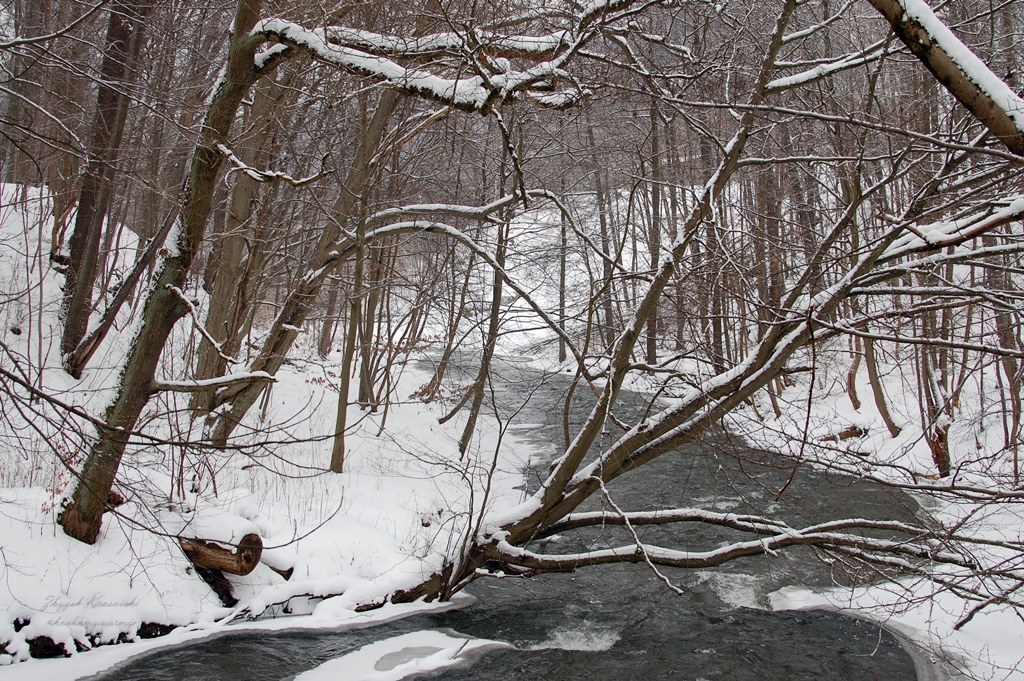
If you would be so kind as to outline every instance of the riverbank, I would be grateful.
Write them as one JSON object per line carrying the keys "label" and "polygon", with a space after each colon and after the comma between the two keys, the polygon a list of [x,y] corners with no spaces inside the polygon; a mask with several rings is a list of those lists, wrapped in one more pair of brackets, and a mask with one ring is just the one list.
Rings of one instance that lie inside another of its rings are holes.
{"label": "riverbank", "polygon": [[[203,638],[224,629],[226,622],[271,613],[308,614],[301,627],[321,629],[407,614],[409,606],[388,605],[378,611],[358,612],[360,607],[384,602],[388,594],[417,585],[440,568],[445,557],[483,506],[483,478],[491,478],[487,505],[509,505],[521,501],[522,470],[531,453],[527,445],[503,446],[493,475],[489,475],[499,441],[516,442],[493,417],[483,413],[470,456],[460,459],[456,445],[465,421],[460,416],[440,425],[447,402],[424,403],[411,397],[430,377],[429,370],[410,366],[398,367],[391,406],[374,414],[350,407],[350,421],[359,424],[349,435],[345,474],[324,473],[332,442],[317,436],[329,430],[337,394],[331,364],[294,362],[280,370],[268,406],[271,423],[289,424],[264,436],[277,444],[234,454],[210,455],[182,499],[174,494],[161,451],[144,452],[124,474],[125,503],[107,516],[98,542],[90,546],[68,539],[55,522],[62,481],[0,489],[0,545],[3,559],[0,604],[0,666],[0,677],[75,679],[139,652]],[[195,573],[176,542],[178,534],[229,542],[251,531],[261,535],[264,544],[263,561],[249,576],[227,576],[240,605],[227,608]],[[47,454],[43,442],[38,452],[24,452],[32,465]],[[164,638],[146,639],[147,633],[167,633]],[[59,659],[34,659],[33,652]],[[287,582],[279,573],[291,569]]]}
{"label": "riverbank", "polygon": [[[454,452],[461,423],[456,419],[439,428],[440,405],[424,405],[408,397],[428,378],[427,364],[405,366],[395,404],[387,416],[389,436],[377,435],[385,415],[363,415],[349,473],[326,481],[341,481],[342,512],[328,514],[331,489],[321,485],[318,514],[308,505],[318,494],[295,495],[304,484],[256,477],[241,465],[222,469],[222,480],[249,481],[244,496],[220,488],[220,520],[206,525],[243,533],[251,522],[267,538],[276,564],[295,567],[300,580],[285,582],[275,572],[261,569],[252,581],[231,578],[244,602],[236,612],[218,605],[208,594],[173,600],[175,607],[192,607],[192,618],[163,639],[96,648],[68,659],[32,660],[0,670],[3,678],[81,678],[126,659],[187,646],[187,658],[201,640],[233,634],[305,630],[319,634],[382,624],[390,618],[419,615],[418,606],[389,605],[363,613],[355,609],[427,576],[454,536],[456,500],[468,500],[465,484],[429,474],[445,450]],[[630,509],[691,505],[718,510],[775,514],[789,521],[819,519],[821,500],[838,516],[916,519],[917,504],[880,486],[831,481],[802,467],[796,470],[722,432],[701,444],[661,458],[642,476],[624,476],[610,488],[617,502]],[[836,609],[844,597],[850,613],[869,618],[869,605],[832,586],[829,570],[813,556],[799,549],[774,557],[747,559],[714,571],[664,571],[697,600],[680,602],[642,566],[625,566],[631,583],[643,584],[642,600],[667,604],[658,614],[670,631],[698,627],[716,646],[695,641],[689,654],[675,646],[671,654],[714,666],[730,654],[750,655],[754,670],[767,663],[748,646],[753,630],[778,635],[791,625],[795,642],[806,622],[799,619],[765,619],[769,607]],[[533,371],[520,362],[509,362],[501,369],[509,374],[493,393],[506,405],[482,424],[473,462],[490,464],[499,442],[515,435],[515,443],[502,449],[517,458],[499,457],[493,504],[517,504],[527,487],[542,476],[561,433],[560,410],[551,408],[565,391],[568,378]],[[602,594],[617,590],[628,596],[623,609],[632,609],[639,596],[603,579],[616,568],[605,566],[569,576],[548,575],[531,582],[527,590],[497,599],[512,612],[555,604],[547,619],[537,619],[530,638],[488,628],[501,619],[494,609],[476,608],[484,616],[430,619],[424,626],[451,627],[484,638],[517,641],[521,652],[494,653],[509,659],[550,639],[566,650],[564,641],[595,636],[616,643],[633,620],[608,626],[595,623],[590,614],[604,610]],[[136,554],[131,571],[105,566],[108,578],[127,582],[133,574],[154,577],[163,557],[183,562],[175,577],[197,590],[206,586],[193,577],[175,545],[157,549],[139,541],[155,541],[113,518],[99,547],[54,547],[52,562],[65,550],[112,552],[118,535],[132,537],[114,555]],[[314,379],[327,373],[317,365],[286,367],[270,408],[295,409],[298,394],[307,399],[319,388],[327,400],[330,386]],[[843,620],[827,620],[836,637],[814,639],[795,654],[802,659],[826,659],[864,633]],[[281,612],[289,600],[288,609],[309,615],[228,626],[232,614]],[[46,522],[27,523],[38,561],[48,560],[34,537],[40,526],[49,531],[48,542],[67,541],[46,514]],[[689,533],[684,537],[665,537],[667,545],[713,546],[722,539],[714,533]],[[877,620],[913,642],[913,629],[902,628],[890,605],[889,614],[876,615]],[[274,530],[275,511],[292,520],[306,513],[303,529]],[[621,415],[628,420],[638,418],[644,403],[624,394]],[[619,647],[652,651],[656,635],[649,632]],[[70,585],[69,596],[96,565],[94,557],[83,561]],[[146,604],[172,605],[171,592],[156,590]],[[677,613],[699,613],[698,622],[673,620]],[[571,418],[578,424],[588,409],[582,400]],[[211,496],[197,495],[197,504],[210,512]],[[613,539],[591,534],[585,547]],[[578,623],[568,629],[554,628],[568,616]],[[39,499],[28,499],[15,507],[36,509]],[[528,600],[553,585],[551,596]],[[975,657],[954,658],[966,669]],[[149,589],[141,578],[127,589]],[[579,588],[586,580],[595,580],[591,592]],[[521,405],[527,394],[536,400],[531,407]],[[522,618],[506,617],[521,631]],[[914,655],[921,679],[923,656]],[[785,486],[786,494],[777,500],[774,493]],[[804,671],[810,679],[826,671]],[[649,479],[668,481],[662,485],[647,484]],[[310,574],[326,567],[338,572]],[[325,425],[302,422],[311,430]],[[792,584],[814,587],[800,592]],[[372,636],[390,635],[384,627]],[[342,560],[330,560],[327,548]],[[647,536],[657,542],[659,529]],[[751,607],[765,615],[745,613]]]}
{"label": "riverbank", "polygon": [[[774,400],[763,390],[753,406],[743,407],[729,416],[729,425],[754,446],[777,452],[827,474],[878,480],[905,490],[918,506],[917,519],[927,527],[946,527],[980,542],[963,549],[966,559],[1019,574],[1024,532],[1024,499],[1013,497],[1013,453],[1003,447],[1003,430],[996,414],[985,414],[984,399],[968,384],[960,395],[957,419],[947,425],[954,474],[948,478],[938,478],[913,395],[907,395],[898,372],[881,377],[890,415],[901,432],[892,436],[873,400],[867,398],[855,406],[850,396],[850,377],[840,374],[843,366],[819,355],[815,372],[793,375]],[[980,574],[935,567],[932,573],[890,581],[878,580],[852,588],[786,589],[772,594],[771,605],[777,609],[828,609],[877,622],[899,635],[916,659],[920,678],[1024,680],[1024,627],[1018,606],[1005,602],[1007,584],[994,574]],[[864,392],[869,380],[864,368],[854,379]]]}
{"label": "riverbank", "polygon": [[[443,678],[461,681],[485,681],[531,678],[614,680],[635,676],[662,678],[682,670],[694,678],[766,679],[874,678],[907,681],[915,678],[914,663],[889,634],[852,619],[823,612],[775,613],[768,608],[767,593],[781,585],[803,582],[829,584],[827,568],[806,552],[786,551],[779,555],[740,560],[716,570],[662,570],[685,593],[674,595],[646,565],[609,565],[527,579],[480,579],[468,589],[480,600],[470,609],[433,615],[423,614],[340,638],[330,634],[232,639],[230,646],[201,645],[179,653],[144,660],[111,677],[111,681],[246,679],[255,674],[250,650],[263,650],[259,673],[264,678],[284,678],[354,651],[418,632],[450,630],[477,640],[501,641],[513,647],[492,651],[470,668],[445,670]],[[654,461],[643,476],[625,476],[609,486],[615,499],[628,509],[697,503],[716,509],[762,509],[775,503],[763,490],[782,484],[789,472],[753,462],[753,452],[741,447],[725,451],[726,442],[705,442]],[[532,390],[536,403],[518,414],[527,426],[518,431],[519,441],[550,458],[560,417],[550,401],[565,390],[566,381],[549,376]],[[814,502],[833,487],[818,476],[800,471],[777,512],[787,518],[817,513]],[[715,546],[721,538],[715,531],[678,527],[649,528],[645,538],[665,546]],[[872,487],[847,486],[835,491],[833,506],[844,511],[855,507],[882,516],[894,512]],[[612,530],[596,528],[554,540],[553,550],[569,552],[586,547],[601,547],[623,539]],[[622,417],[633,419],[643,404],[624,394]],[[539,458],[532,474],[544,472],[548,458]],[[576,422],[588,408],[582,402],[572,414]],[[233,675],[224,675],[224,663],[229,660]],[[498,396],[513,386],[498,384]]]}

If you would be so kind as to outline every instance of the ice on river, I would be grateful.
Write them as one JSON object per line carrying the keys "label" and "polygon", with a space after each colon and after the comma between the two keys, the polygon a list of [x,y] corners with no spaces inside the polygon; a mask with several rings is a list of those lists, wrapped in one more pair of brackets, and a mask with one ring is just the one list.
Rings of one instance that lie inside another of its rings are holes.
{"label": "ice on river", "polygon": [[350,681],[396,681],[413,675],[471,662],[476,655],[487,649],[511,647],[508,643],[465,636],[460,634],[438,630],[421,630],[375,642],[296,676],[294,681],[336,681],[341,678]]}
{"label": "ice on river", "polygon": [[[493,640],[469,637],[450,630],[420,630],[372,643],[296,676],[294,681],[396,681],[414,675],[437,671],[452,666],[471,663],[482,652],[496,648],[513,648],[510,644]],[[620,639],[619,634],[610,629],[583,627],[554,629],[547,640],[530,649],[557,649],[583,651],[606,651]]]}

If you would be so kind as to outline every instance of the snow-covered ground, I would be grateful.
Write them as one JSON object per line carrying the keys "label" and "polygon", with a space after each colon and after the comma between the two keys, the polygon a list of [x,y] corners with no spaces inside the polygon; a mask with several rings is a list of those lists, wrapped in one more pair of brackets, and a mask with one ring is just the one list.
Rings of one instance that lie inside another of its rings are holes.
{"label": "snow-covered ground", "polygon": [[[60,410],[39,401],[6,401],[0,432],[0,660],[2,679],[72,679],[90,675],[137,654],[241,629],[339,628],[386,620],[423,609],[466,604],[389,604],[368,611],[358,607],[383,603],[385,594],[415,585],[435,571],[465,537],[479,512],[511,507],[523,500],[523,467],[531,457],[545,456],[524,442],[498,447],[515,433],[485,410],[468,457],[459,457],[457,444],[464,422],[458,417],[439,425],[444,403],[425,404],[411,397],[429,378],[429,373],[410,360],[397,368],[391,406],[374,414],[350,407],[346,473],[322,473],[329,459],[337,395],[337,356],[314,362],[312,344],[300,342],[292,359],[278,374],[265,408],[255,410],[248,424],[259,447],[226,454],[156,445],[140,449],[124,459],[118,488],[128,501],[107,516],[98,542],[91,547],[67,538],[56,523],[59,502],[72,480],[54,465],[58,458],[80,463],[88,422],[59,418]],[[927,482],[933,467],[909,390],[898,370],[884,377],[891,410],[903,431],[893,439],[880,421],[864,376],[858,378],[863,404],[855,411],[845,394],[844,369],[838,350],[830,367],[824,354],[814,375],[799,374],[778,400],[783,415],[776,418],[766,397],[730,418],[730,426],[759,446],[902,483]],[[0,369],[24,373],[27,381],[62,401],[102,414],[131,331],[129,319],[106,341],[80,382],[61,370],[56,348],[60,279],[48,262],[50,226],[45,199],[28,189],[5,187],[0,216]],[[837,608],[879,621],[952,667],[984,679],[1024,679],[1024,624],[1010,607],[992,603],[955,631],[974,605],[927,579],[821,593],[794,587],[771,594],[773,608]],[[959,483],[983,485],[1008,479],[1008,457],[1000,451],[1001,431],[985,408],[985,391],[967,389],[949,435]],[[343,659],[365,665],[366,678],[394,678],[464,661],[465,653],[497,644],[422,631],[368,646]],[[230,577],[239,606],[227,609],[194,573],[176,542],[179,535],[231,542],[252,531],[264,538],[264,563],[247,577]],[[933,519],[971,521],[977,534],[1020,542],[1023,522],[1019,506],[987,506],[919,495]],[[188,437],[187,397],[172,393],[155,401],[147,432],[174,440]],[[28,640],[46,636],[65,647],[71,658],[29,660]],[[143,623],[179,625],[161,639],[137,640]],[[504,352],[539,339],[542,331],[502,337]],[[854,425],[868,431],[864,437],[827,443],[821,439]],[[176,329],[175,347],[189,347],[188,320]],[[312,679],[332,676],[336,660],[301,677]],[[183,357],[171,352],[164,367],[171,379]],[[548,353],[533,354],[536,365],[555,368]],[[262,613],[292,616],[253,622],[246,618]],[[493,483],[485,496],[487,473],[496,461]],[[287,582],[271,568],[294,571]],[[97,645],[133,639],[132,645]],[[642,379],[628,386],[643,391]]]}
{"label": "snow-covered ground", "polygon": [[[484,412],[468,454],[460,458],[457,443],[466,422],[458,417],[439,425],[447,403],[425,404],[409,396],[430,379],[430,373],[410,362],[396,368],[391,405],[374,413],[350,407],[345,473],[324,473],[330,458],[337,399],[337,353],[325,362],[290,361],[278,374],[264,409],[253,411],[251,440],[260,445],[244,452],[194,452],[156,444],[126,455],[116,487],[128,501],[105,516],[99,540],[92,547],[66,537],[56,522],[60,499],[70,486],[70,475],[56,469],[57,457],[79,463],[88,423],[59,420],[59,411],[44,403],[5,399],[0,450],[0,662],[0,678],[71,679],[92,674],[131,655],[243,627],[331,628],[391,618],[436,604],[389,605],[361,612],[356,607],[382,604],[387,593],[417,585],[438,569],[472,528],[471,521],[485,509],[513,506],[522,500],[523,469],[533,451],[524,443],[498,448],[507,424]],[[116,379],[116,366],[131,333],[112,334],[80,382],[72,380],[61,369],[56,345],[60,280],[48,262],[49,223],[47,202],[32,190],[5,187],[0,217],[0,286],[3,353],[0,369],[25,372],[32,384],[67,403],[101,414]],[[264,542],[263,562],[247,577],[229,577],[239,606],[226,608],[194,571],[178,545],[178,535],[232,543],[249,532],[258,532]],[[187,399],[171,393],[155,406],[148,432],[171,439],[184,434]],[[72,656],[68,659],[30,660],[28,641],[47,636]],[[147,623],[179,626],[166,637],[125,645],[101,645],[139,639],[139,627]],[[294,616],[274,621],[245,624],[245,619],[267,612]],[[271,568],[294,571],[288,582]],[[300,344],[296,357],[316,353]],[[168,374],[180,357],[167,358]],[[174,331],[186,343],[187,327]],[[491,485],[485,484],[497,455]]]}

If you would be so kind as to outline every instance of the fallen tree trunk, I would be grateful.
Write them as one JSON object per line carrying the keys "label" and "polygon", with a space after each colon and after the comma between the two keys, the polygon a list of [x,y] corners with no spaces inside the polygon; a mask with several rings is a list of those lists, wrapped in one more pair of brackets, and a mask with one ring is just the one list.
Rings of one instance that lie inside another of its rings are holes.
{"label": "fallen tree trunk", "polygon": [[224,573],[244,576],[252,572],[259,563],[263,550],[262,541],[258,534],[251,533],[243,536],[233,550],[219,543],[195,538],[179,537],[179,545],[196,570],[197,575],[207,583],[226,607],[234,607],[238,602],[233,593],[230,581],[225,577]]}
{"label": "fallen tree trunk", "polygon": [[186,556],[197,568],[219,571],[241,576],[247,575],[253,571],[260,561],[263,549],[262,539],[256,534],[251,533],[242,537],[237,545],[237,552],[218,543],[195,538],[179,537],[179,543]]}

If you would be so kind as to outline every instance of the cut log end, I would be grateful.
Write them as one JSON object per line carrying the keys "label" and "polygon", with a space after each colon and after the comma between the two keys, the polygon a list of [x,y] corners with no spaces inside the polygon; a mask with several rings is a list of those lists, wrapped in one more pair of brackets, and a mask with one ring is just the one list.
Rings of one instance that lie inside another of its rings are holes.
{"label": "cut log end", "polygon": [[869,431],[856,425],[852,425],[847,428],[837,433],[821,438],[822,442],[832,441],[833,442],[837,442],[855,438],[861,438],[867,435]]}
{"label": "cut log end", "polygon": [[216,543],[194,538],[179,537],[179,543],[184,553],[195,566],[209,570],[215,570],[241,576],[247,575],[253,571],[259,563],[262,555],[263,546],[261,538],[256,534],[248,534],[243,536],[236,546],[236,551]]}

